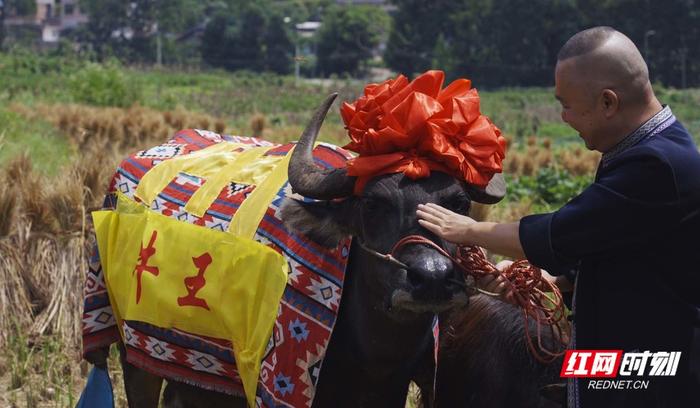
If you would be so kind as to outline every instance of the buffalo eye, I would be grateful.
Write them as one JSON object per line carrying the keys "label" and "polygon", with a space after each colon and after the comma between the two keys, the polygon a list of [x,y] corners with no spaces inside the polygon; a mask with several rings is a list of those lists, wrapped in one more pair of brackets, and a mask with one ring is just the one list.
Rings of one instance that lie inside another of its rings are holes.
{"label": "buffalo eye", "polygon": [[367,213],[374,214],[380,213],[389,210],[391,206],[390,203],[385,200],[379,198],[371,197],[366,197],[362,199],[362,210]]}
{"label": "buffalo eye", "polygon": [[456,213],[465,215],[469,213],[471,202],[466,196],[460,195],[458,196],[454,196],[443,202],[442,206]]}

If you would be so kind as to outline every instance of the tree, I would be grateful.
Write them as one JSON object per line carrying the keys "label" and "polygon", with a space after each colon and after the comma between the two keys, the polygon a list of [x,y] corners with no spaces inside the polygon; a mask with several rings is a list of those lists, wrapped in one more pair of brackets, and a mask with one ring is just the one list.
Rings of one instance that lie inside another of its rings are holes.
{"label": "tree", "polygon": [[[460,75],[472,78],[477,86],[538,85],[552,85],[552,74],[558,51],[568,38],[580,30],[594,26],[609,25],[630,37],[644,55],[650,70],[651,80],[672,86],[700,86],[700,9],[698,0],[671,0],[663,2],[645,0],[454,0],[449,12],[439,11],[432,14],[426,3],[438,6],[439,2],[423,2],[415,0],[395,0],[397,11],[385,59],[397,71],[425,70],[429,61],[440,65],[444,59],[452,71],[452,76]],[[432,51],[433,59],[425,59]]]}
{"label": "tree", "polygon": [[234,70],[246,69],[255,70],[263,70],[265,63],[263,48],[263,37],[267,26],[265,16],[261,9],[253,5],[235,14],[223,9],[207,24],[202,40],[201,48],[204,61],[213,66]]}
{"label": "tree", "polygon": [[326,10],[319,34],[317,53],[319,68],[323,74],[342,73],[356,74],[373,53],[387,29],[389,22],[388,15],[381,8],[370,6],[354,6],[350,7],[332,6]]}
{"label": "tree", "polygon": [[257,71],[266,70],[281,74],[286,74],[290,72],[293,46],[285,27],[285,23],[281,15],[272,12],[267,13],[257,4],[253,2],[233,12],[226,8],[219,11],[206,26],[202,39],[201,50],[202,57],[205,62],[212,66],[233,70],[247,69]]}
{"label": "tree", "polygon": [[120,0],[81,0],[80,8],[88,14],[89,18],[82,36],[83,40],[91,45],[95,53],[98,60],[102,60],[111,54],[113,50],[121,48],[126,42],[124,29],[128,26],[128,3]]}
{"label": "tree", "polygon": [[[459,2],[444,0],[425,1],[421,0],[394,0],[397,9],[393,17],[393,21],[384,57],[388,66],[394,70],[410,75],[415,73],[424,71],[431,67],[436,68],[433,64],[439,60],[444,60],[445,55],[441,55],[436,60],[435,50],[442,51],[445,44],[450,42],[454,30],[451,21],[451,16],[458,11],[456,6]],[[442,44],[437,45],[436,41],[441,38]]]}
{"label": "tree", "polygon": [[607,0],[596,7],[588,8],[595,1],[591,0],[578,0],[578,5],[584,16],[586,26],[599,25],[609,25],[623,32],[631,38],[643,54],[649,67],[652,80],[666,85],[679,87],[700,85],[700,46],[700,8],[697,0],[671,0],[663,2],[657,2],[645,0]]}
{"label": "tree", "polygon": [[429,68],[440,69],[448,73],[448,75],[452,75],[457,62],[457,58],[452,52],[452,46],[443,33],[440,33],[435,43],[435,45],[432,51],[432,62]]}
{"label": "tree", "polygon": [[5,24],[5,20],[7,17],[20,16],[29,16],[36,13],[36,0],[0,0],[0,51],[8,34]]}
{"label": "tree", "polygon": [[36,0],[1,0],[0,4],[4,4],[5,16],[27,16],[32,15],[36,13]]}
{"label": "tree", "polygon": [[77,35],[82,41],[87,43],[95,50],[97,57],[101,60],[112,54],[130,61],[154,62],[156,58],[156,38],[171,33],[177,33],[185,29],[188,25],[195,24],[203,19],[207,3],[194,0],[135,0],[131,1],[111,0],[81,0],[80,7],[89,15],[89,20],[83,32]]}
{"label": "tree", "polygon": [[278,14],[271,17],[264,39],[265,49],[265,69],[280,74],[288,74],[291,70],[292,55],[294,47],[285,28],[284,20]]}
{"label": "tree", "polygon": [[234,35],[232,29],[235,25],[235,17],[224,13],[219,13],[212,18],[206,26],[202,36],[201,51],[203,61],[212,66],[217,67],[224,67],[225,56],[227,45],[234,41],[230,38]]}
{"label": "tree", "polygon": [[0,0],[0,50],[2,50],[3,42],[4,44],[5,34],[5,26],[4,22],[5,18],[5,5],[4,0]]}
{"label": "tree", "polygon": [[266,31],[266,17],[262,10],[258,6],[252,5],[244,10],[241,16],[240,23],[240,27],[235,38],[235,44],[231,44],[232,48],[230,54],[232,58],[228,62],[228,67],[233,70],[240,69],[248,69],[256,71],[264,70],[263,38]]}
{"label": "tree", "polygon": [[579,14],[570,0],[510,0],[507,7],[502,6],[503,1],[470,1],[464,0],[459,12],[454,14],[450,21],[455,30],[450,43],[451,54],[455,56],[454,70],[453,75],[465,76],[473,80],[476,86],[498,86],[535,85],[540,86],[553,84],[553,70],[558,50],[568,37],[578,31],[580,24]]}

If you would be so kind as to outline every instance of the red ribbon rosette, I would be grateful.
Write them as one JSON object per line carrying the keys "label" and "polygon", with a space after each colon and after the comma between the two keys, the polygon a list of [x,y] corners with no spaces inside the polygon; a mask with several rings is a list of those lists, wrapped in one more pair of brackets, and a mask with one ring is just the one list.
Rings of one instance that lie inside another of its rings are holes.
{"label": "red ribbon rosette", "polygon": [[343,103],[341,114],[352,141],[344,147],[360,155],[348,162],[348,175],[359,177],[355,185],[355,194],[360,194],[368,180],[378,175],[402,172],[412,179],[428,177],[431,170],[442,171],[480,187],[485,187],[493,175],[501,172],[506,143],[499,129],[485,116],[480,114],[480,100],[476,89],[471,88],[471,81],[459,78],[443,89],[444,72],[431,69],[410,82],[402,75],[379,84],[370,84],[365,87],[364,94],[352,103]]}

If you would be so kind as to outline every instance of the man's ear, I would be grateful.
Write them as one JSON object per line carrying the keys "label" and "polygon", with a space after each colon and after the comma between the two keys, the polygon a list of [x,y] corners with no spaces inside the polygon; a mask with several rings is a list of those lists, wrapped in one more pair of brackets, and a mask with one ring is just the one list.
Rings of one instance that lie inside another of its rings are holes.
{"label": "man's ear", "polygon": [[616,114],[619,108],[619,98],[617,94],[613,90],[609,89],[604,89],[601,94],[602,101],[602,105],[604,110],[604,114],[607,119],[609,119],[615,114]]}
{"label": "man's ear", "polygon": [[281,207],[282,220],[287,228],[294,231],[305,235],[318,244],[330,248],[336,247],[341,239],[348,236],[357,234],[357,221],[356,201],[353,196],[339,201],[326,201],[304,202],[286,197]]}

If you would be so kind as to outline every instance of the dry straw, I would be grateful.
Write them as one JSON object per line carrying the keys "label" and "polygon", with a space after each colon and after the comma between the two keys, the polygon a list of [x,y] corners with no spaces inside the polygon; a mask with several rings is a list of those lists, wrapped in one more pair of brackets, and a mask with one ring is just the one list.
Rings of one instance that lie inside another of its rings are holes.
{"label": "dry straw", "polygon": [[550,139],[544,138],[539,145],[537,139],[533,138],[527,138],[525,147],[520,149],[514,148],[509,149],[503,164],[505,173],[512,176],[531,176],[536,174],[542,168],[556,166],[565,170],[575,176],[588,175],[592,175],[597,167],[600,160],[600,154],[596,152],[585,150],[580,147],[570,148],[554,148]]}
{"label": "dry straw", "polygon": [[40,105],[31,108],[21,105],[13,105],[10,109],[30,118],[41,117],[58,127],[76,147],[80,152],[90,149],[104,150],[114,154],[121,154],[164,142],[175,132],[184,128],[193,128],[210,129],[220,133],[226,132],[226,125],[223,120],[205,114],[187,111],[181,108],[166,112],[162,112],[136,105],[126,109],[92,107],[80,105]]}
{"label": "dry straw", "polygon": [[0,346],[5,346],[14,326],[27,327],[32,323],[32,302],[23,275],[25,263],[21,247],[18,243],[17,233],[12,238],[4,237],[0,239],[0,311]]}
{"label": "dry straw", "polygon": [[263,133],[265,129],[266,125],[266,117],[262,114],[258,113],[253,115],[250,121],[250,125],[252,132],[252,136],[260,138],[263,137]]}
{"label": "dry straw", "polygon": [[[0,238],[0,311],[0,345],[5,345],[14,327],[18,327],[32,338],[46,334],[55,334],[73,347],[78,347],[82,286],[85,271],[84,252],[86,230],[84,204],[84,188],[70,171],[50,182],[30,170],[23,178],[19,179],[17,188],[3,186],[4,192],[0,201],[3,219],[2,228],[4,233]],[[23,161],[8,168],[2,176],[5,180],[9,179],[8,174],[27,164]]]}

